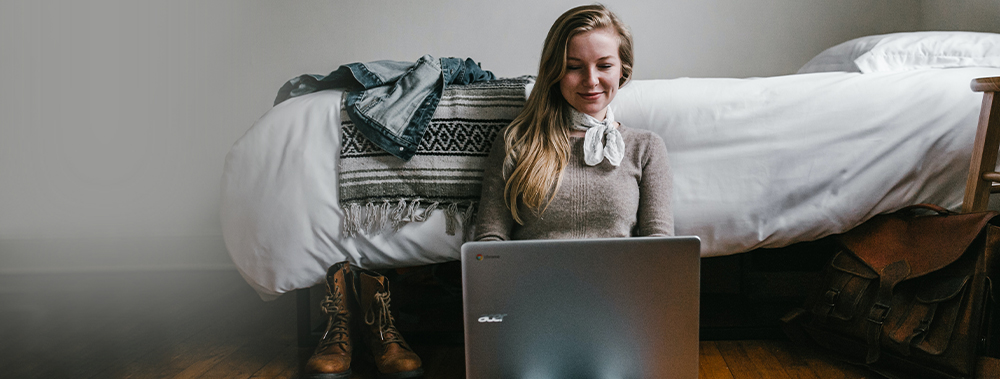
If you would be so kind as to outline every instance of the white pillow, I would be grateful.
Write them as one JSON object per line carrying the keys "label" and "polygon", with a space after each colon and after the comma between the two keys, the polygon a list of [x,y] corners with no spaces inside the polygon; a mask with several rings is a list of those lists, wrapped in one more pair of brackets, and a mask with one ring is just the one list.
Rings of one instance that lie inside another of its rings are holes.
{"label": "white pillow", "polygon": [[866,73],[883,72],[893,72],[929,68],[974,67],[1000,67],[1000,34],[972,32],[907,32],[862,37],[848,41],[825,50],[804,65],[797,73],[841,71]]}
{"label": "white pillow", "polygon": [[861,72],[853,61],[860,56],[866,53],[878,43],[886,35],[878,35],[862,37],[848,41],[829,48],[814,57],[796,72],[799,74],[818,72],[834,72],[838,71],[853,72]]}

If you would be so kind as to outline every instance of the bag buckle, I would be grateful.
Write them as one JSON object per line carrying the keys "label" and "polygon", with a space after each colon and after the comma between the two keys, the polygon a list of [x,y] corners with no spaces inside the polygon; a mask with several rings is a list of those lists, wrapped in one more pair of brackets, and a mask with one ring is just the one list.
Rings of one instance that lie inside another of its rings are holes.
{"label": "bag buckle", "polygon": [[872,307],[868,316],[867,320],[877,324],[881,325],[887,317],[891,308],[890,306],[880,303],[875,303]]}
{"label": "bag buckle", "polygon": [[836,304],[836,302],[839,297],[840,291],[834,288],[829,288],[823,295],[823,299],[829,307],[834,308]]}

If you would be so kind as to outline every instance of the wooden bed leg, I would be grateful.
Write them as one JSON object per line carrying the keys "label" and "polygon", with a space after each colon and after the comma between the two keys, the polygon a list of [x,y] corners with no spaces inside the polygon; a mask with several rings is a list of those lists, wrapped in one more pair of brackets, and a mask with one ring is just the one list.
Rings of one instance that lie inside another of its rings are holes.
{"label": "wooden bed leg", "polygon": [[295,290],[296,299],[297,321],[297,343],[300,348],[314,346],[311,328],[310,288],[304,288]]}
{"label": "wooden bed leg", "polygon": [[993,182],[1000,182],[1000,173],[994,172],[997,161],[998,149],[1000,149],[1000,95],[1000,77],[991,77],[974,79],[971,84],[972,91],[984,92],[983,102],[973,149],[969,173],[962,208],[962,213],[983,211],[987,208],[991,186]]}

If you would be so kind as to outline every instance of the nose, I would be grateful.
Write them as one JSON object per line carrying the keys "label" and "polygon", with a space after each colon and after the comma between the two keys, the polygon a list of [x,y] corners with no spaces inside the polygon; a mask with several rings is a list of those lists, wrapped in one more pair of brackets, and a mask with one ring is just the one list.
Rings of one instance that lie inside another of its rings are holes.
{"label": "nose", "polygon": [[587,69],[586,76],[583,81],[589,87],[593,87],[599,84],[598,75],[595,68]]}

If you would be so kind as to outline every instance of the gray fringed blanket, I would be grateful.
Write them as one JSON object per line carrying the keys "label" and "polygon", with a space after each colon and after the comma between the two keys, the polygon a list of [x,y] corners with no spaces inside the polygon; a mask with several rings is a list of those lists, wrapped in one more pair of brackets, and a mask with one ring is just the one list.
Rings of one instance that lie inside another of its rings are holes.
{"label": "gray fringed blanket", "polygon": [[369,141],[358,131],[342,109],[342,149],[340,157],[340,202],[345,214],[344,234],[351,237],[359,233],[372,235],[386,231],[396,231],[403,223],[424,221],[434,209],[445,209],[447,218],[446,233],[455,234],[459,223],[464,226],[471,223],[481,191],[482,168],[492,143],[502,128],[506,127],[520,112],[525,103],[525,87],[530,81],[529,76],[447,87],[413,157],[406,162],[389,154]]}

